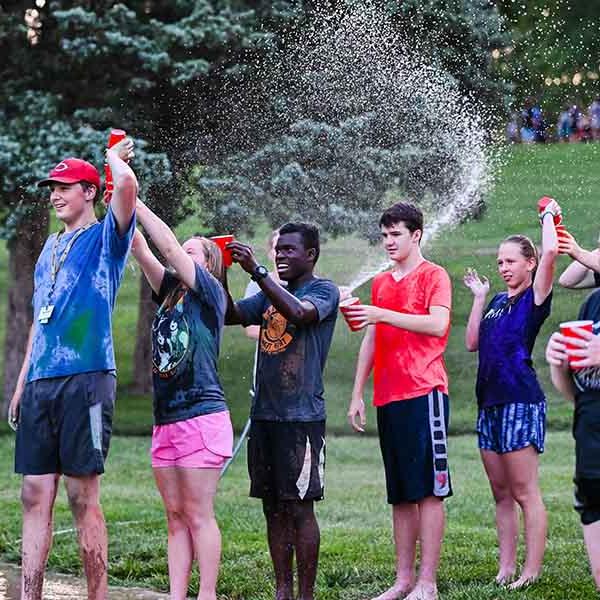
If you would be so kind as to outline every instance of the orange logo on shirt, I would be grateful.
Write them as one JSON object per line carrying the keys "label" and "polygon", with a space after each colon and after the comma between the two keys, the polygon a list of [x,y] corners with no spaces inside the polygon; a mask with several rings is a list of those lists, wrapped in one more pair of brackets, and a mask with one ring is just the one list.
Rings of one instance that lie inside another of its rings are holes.
{"label": "orange logo on shirt", "polygon": [[261,334],[261,351],[270,354],[276,354],[284,351],[292,341],[293,337],[287,330],[288,321],[271,305],[263,315],[263,328]]}

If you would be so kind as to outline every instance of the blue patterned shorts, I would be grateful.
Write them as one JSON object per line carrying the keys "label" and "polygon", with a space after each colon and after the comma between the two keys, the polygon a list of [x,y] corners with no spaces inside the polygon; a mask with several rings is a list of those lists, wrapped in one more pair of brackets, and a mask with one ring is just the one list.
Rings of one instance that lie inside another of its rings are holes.
{"label": "blue patterned shorts", "polygon": [[544,446],[546,419],[546,403],[526,403],[516,402],[487,408],[480,408],[477,421],[477,429],[480,449],[492,451],[501,454],[522,449],[531,445],[541,454],[544,450]]}

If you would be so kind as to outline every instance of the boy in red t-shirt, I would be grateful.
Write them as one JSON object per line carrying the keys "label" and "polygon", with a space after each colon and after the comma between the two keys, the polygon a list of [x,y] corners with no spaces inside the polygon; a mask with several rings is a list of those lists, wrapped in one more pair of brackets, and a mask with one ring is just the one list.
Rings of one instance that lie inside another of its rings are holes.
{"label": "boy in red t-shirt", "polygon": [[[423,258],[420,247],[424,217],[419,209],[407,203],[397,203],[385,211],[380,220],[383,245],[394,264],[392,270],[376,276],[372,288],[372,306],[359,305],[348,308],[348,316],[367,328],[359,353],[353,392],[348,414],[349,423],[357,431],[362,432],[366,421],[363,391],[370,372],[374,369],[374,404],[377,408],[377,423],[385,471],[388,502],[393,505],[393,524],[397,563],[396,581],[393,586],[373,600],[394,600],[409,593],[406,600],[435,600],[437,596],[436,578],[445,521],[442,499],[452,495],[447,459],[448,381],[443,356],[449,333],[451,301],[451,282],[445,270]],[[417,539],[421,545],[419,578],[415,576],[415,555]]]}

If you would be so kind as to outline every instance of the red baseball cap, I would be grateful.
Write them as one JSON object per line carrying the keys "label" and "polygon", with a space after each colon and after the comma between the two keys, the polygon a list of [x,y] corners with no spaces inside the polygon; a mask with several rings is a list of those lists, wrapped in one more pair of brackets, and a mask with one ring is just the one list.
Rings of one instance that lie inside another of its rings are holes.
{"label": "red baseball cap", "polygon": [[36,186],[40,187],[47,186],[55,182],[60,183],[71,184],[83,181],[95,185],[98,190],[100,189],[100,177],[97,169],[90,163],[81,159],[75,158],[67,158],[56,165],[50,172],[47,178],[38,182]]}

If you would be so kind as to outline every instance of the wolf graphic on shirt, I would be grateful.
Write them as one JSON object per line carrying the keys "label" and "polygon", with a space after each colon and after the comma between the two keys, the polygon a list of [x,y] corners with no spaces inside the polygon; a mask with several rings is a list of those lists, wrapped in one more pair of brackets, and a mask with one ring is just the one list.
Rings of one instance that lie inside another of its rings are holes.
{"label": "wolf graphic on shirt", "polygon": [[162,378],[169,378],[174,375],[178,366],[183,360],[188,352],[190,339],[190,328],[183,311],[183,303],[188,289],[178,285],[167,297],[159,309],[152,326],[152,331],[155,341],[153,348],[153,370]]}

